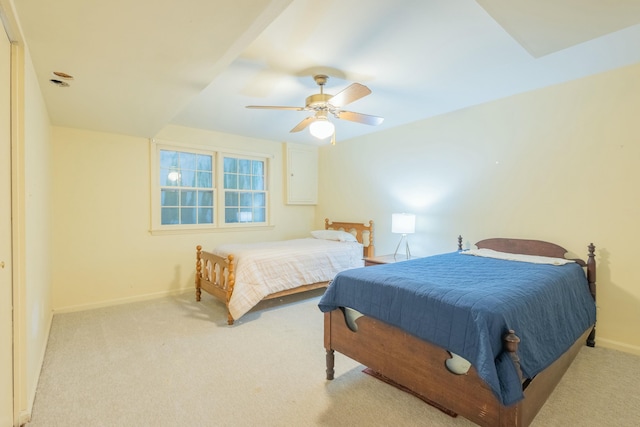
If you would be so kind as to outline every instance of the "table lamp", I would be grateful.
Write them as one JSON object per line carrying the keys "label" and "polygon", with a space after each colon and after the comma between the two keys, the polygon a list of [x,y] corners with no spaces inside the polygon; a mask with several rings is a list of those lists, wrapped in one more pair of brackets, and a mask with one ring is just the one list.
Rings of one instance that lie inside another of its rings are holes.
{"label": "table lamp", "polygon": [[411,255],[409,247],[408,242],[407,234],[411,234],[415,232],[415,214],[399,213],[393,213],[392,216],[392,233],[402,234],[401,238],[397,246],[394,255],[394,259],[403,241],[405,242],[405,250],[407,259],[410,259]]}

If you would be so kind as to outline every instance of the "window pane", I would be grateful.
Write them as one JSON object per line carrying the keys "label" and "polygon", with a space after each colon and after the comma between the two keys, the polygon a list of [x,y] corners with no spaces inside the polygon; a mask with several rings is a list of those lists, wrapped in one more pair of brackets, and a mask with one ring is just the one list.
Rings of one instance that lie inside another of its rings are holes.
{"label": "window pane", "polygon": [[225,174],[224,177],[224,188],[227,189],[236,189],[238,188],[237,179],[237,175],[233,174]]}
{"label": "window pane", "polygon": [[237,214],[239,209],[235,208],[225,208],[225,222],[228,223],[237,223],[238,221]]}
{"label": "window pane", "polygon": [[239,193],[237,192],[225,192],[225,206],[234,207],[239,205]]}
{"label": "window pane", "polygon": [[239,175],[238,178],[238,189],[245,190],[250,190],[251,188],[251,176],[247,175]]}
{"label": "window pane", "polygon": [[244,193],[240,193],[240,206],[244,206],[249,207],[247,206],[252,206],[252,193],[242,192]]}
{"label": "window pane", "polygon": [[253,200],[253,206],[256,207],[265,207],[266,205],[266,194],[264,193],[254,193]]}
{"label": "window pane", "polygon": [[253,214],[251,209],[240,209],[238,215],[238,221],[242,223],[248,223],[253,222]]}
{"label": "window pane", "polygon": [[224,160],[224,168],[223,172],[227,173],[237,173],[237,159],[233,158],[225,157]]}
{"label": "window pane", "polygon": [[182,169],[181,177],[180,181],[180,185],[186,187],[196,187],[195,176],[195,171]]}
{"label": "window pane", "polygon": [[195,191],[183,191],[185,190],[181,191],[181,206],[196,206],[196,198],[197,192]]}
{"label": "window pane", "polygon": [[197,173],[197,178],[196,187],[201,188],[212,188],[212,173],[210,172],[206,172],[200,171],[198,172]]}
{"label": "window pane", "polygon": [[177,167],[179,166],[178,159],[178,154],[176,151],[160,150],[160,166],[166,168]]}
{"label": "window pane", "polygon": [[199,191],[198,194],[198,205],[203,207],[205,206],[209,207],[213,207],[213,192],[211,191]]}
{"label": "window pane", "polygon": [[193,153],[181,152],[179,154],[179,164],[180,168],[184,170],[185,169],[195,170],[196,168],[197,163],[196,161],[197,155]]}
{"label": "window pane", "polygon": [[199,155],[201,154],[197,155],[197,169],[200,170],[208,171],[212,171],[212,156],[208,155]]}
{"label": "window pane", "polygon": [[252,163],[252,174],[255,175],[264,175],[264,162],[262,161],[258,161],[254,160]]}
{"label": "window pane", "polygon": [[238,162],[238,173],[243,174],[251,174],[251,160],[243,159],[239,159]]}
{"label": "window pane", "polygon": [[264,178],[261,176],[253,176],[252,179],[252,189],[255,190],[264,190]]}
{"label": "window pane", "polygon": [[162,189],[161,192],[161,206],[179,206],[179,190],[174,190]]}
{"label": "window pane", "polygon": [[160,186],[178,186],[179,184],[180,174],[178,169],[174,168],[160,168]]}
{"label": "window pane", "polygon": [[211,208],[204,208],[202,207],[198,209],[198,223],[203,224],[213,224],[213,209]]}
{"label": "window pane", "polygon": [[170,225],[179,224],[179,208],[161,208],[161,225]]}
{"label": "window pane", "polygon": [[266,222],[266,209],[261,208],[255,209],[255,208],[252,210],[253,214],[253,222]]}
{"label": "window pane", "polygon": [[180,217],[181,223],[182,224],[195,224],[196,222],[196,209],[194,208],[181,208],[180,211],[181,219]]}

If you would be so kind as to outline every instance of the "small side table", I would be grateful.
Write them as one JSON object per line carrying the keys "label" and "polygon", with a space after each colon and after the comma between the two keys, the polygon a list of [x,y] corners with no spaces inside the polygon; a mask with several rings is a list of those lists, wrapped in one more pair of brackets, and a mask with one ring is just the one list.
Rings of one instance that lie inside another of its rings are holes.
{"label": "small side table", "polygon": [[[395,258],[393,254],[387,254],[389,255],[384,255],[372,257],[364,258],[365,263],[365,267],[379,265],[383,264],[387,264],[404,261],[408,260],[405,254],[399,254],[395,256]],[[420,258],[413,256],[408,259],[415,259]]]}

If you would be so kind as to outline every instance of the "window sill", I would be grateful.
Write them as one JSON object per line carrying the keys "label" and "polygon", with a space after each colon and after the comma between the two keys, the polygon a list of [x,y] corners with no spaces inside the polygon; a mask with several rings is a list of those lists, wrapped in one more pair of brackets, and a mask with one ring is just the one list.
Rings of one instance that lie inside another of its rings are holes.
{"label": "window sill", "polygon": [[192,228],[170,229],[152,229],[148,231],[152,236],[168,235],[201,234],[206,233],[236,232],[256,231],[257,230],[262,231],[275,229],[273,225],[261,225],[251,226],[242,225],[238,226],[229,226],[210,228]]}

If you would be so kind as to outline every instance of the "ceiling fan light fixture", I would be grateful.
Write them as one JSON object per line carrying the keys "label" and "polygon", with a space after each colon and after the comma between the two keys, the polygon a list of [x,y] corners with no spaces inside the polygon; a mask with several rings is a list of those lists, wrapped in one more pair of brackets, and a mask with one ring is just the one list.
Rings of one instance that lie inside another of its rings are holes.
{"label": "ceiling fan light fixture", "polygon": [[311,135],[319,139],[325,139],[329,137],[334,134],[335,128],[334,124],[325,117],[318,117],[314,122],[310,124],[309,129]]}

